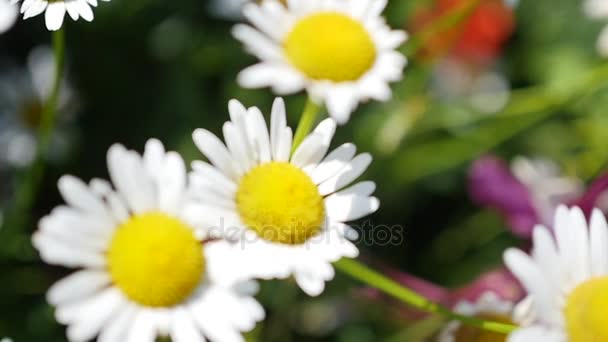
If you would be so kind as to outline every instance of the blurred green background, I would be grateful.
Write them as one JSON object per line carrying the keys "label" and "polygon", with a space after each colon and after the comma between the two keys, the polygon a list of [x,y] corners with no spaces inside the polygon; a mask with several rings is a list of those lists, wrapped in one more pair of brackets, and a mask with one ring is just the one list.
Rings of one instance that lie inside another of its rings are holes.
{"label": "blurred green background", "polygon": [[[452,288],[465,284],[482,272],[500,264],[503,248],[521,244],[507,229],[500,215],[474,205],[467,191],[467,171],[472,161],[489,151],[509,160],[516,155],[541,156],[555,160],[569,175],[590,182],[602,172],[608,159],[608,65],[597,53],[594,45],[603,23],[585,18],[579,0],[521,0],[515,10],[515,29],[499,57],[483,68],[501,76],[507,86],[499,96],[507,102],[488,114],[472,104],[470,91],[447,95],[439,89],[448,82],[438,68],[447,57],[425,58],[412,54],[402,82],[393,85],[393,100],[388,103],[371,103],[360,107],[347,125],[339,128],[333,145],[353,140],[361,151],[371,152],[375,159],[365,178],[376,181],[382,208],[368,220],[373,224],[403,227],[403,240],[397,244],[359,243],[364,262],[390,266]],[[49,285],[70,271],[41,264],[28,241],[38,219],[61,202],[55,183],[60,175],[70,173],[85,179],[107,176],[104,153],[115,141],[140,151],[148,137],[158,137],[189,160],[201,158],[191,140],[191,131],[202,126],[218,133],[227,117],[227,101],[235,97],[248,106],[258,106],[268,114],[273,97],[269,90],[243,90],[235,82],[236,73],[256,60],[245,53],[229,32],[235,21],[214,16],[205,0],[160,1],[156,0],[113,1],[99,5],[92,23],[66,21],[67,75],[78,98],[77,114],[69,123],[58,126],[68,136],[65,155],[50,162],[33,208],[24,225],[1,235],[0,246],[9,252],[0,253],[0,336],[11,336],[15,342],[44,341],[64,341],[64,327],[55,322],[52,308],[47,305],[43,296]],[[377,302],[367,300],[357,292],[360,285],[340,273],[320,298],[309,298],[289,282],[265,282],[258,298],[266,306],[269,317],[247,336],[252,341],[352,341],[406,340],[412,324]],[[19,21],[13,29],[0,36],[0,78],[16,67],[22,69],[32,48],[51,41],[40,16],[26,21]],[[391,0],[385,15],[393,28],[408,28],[418,8],[431,4],[430,0]],[[10,208],[15,184],[24,168],[4,165],[0,171],[0,203]],[[295,125],[306,98],[301,94],[287,97],[289,121]]]}

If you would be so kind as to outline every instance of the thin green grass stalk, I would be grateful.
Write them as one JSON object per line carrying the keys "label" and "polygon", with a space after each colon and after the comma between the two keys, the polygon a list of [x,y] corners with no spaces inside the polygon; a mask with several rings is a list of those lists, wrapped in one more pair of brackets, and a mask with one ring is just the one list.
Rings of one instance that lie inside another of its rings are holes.
{"label": "thin green grass stalk", "polygon": [[23,175],[16,190],[15,199],[8,216],[0,231],[0,235],[9,233],[17,234],[30,220],[30,212],[39,187],[44,175],[46,161],[56,121],[57,111],[64,69],[65,47],[65,34],[63,28],[52,33],[52,40],[54,56],[54,66],[55,72],[51,89],[49,96],[44,103],[40,125],[37,134],[38,139],[37,144],[37,153],[35,158],[31,165]]}

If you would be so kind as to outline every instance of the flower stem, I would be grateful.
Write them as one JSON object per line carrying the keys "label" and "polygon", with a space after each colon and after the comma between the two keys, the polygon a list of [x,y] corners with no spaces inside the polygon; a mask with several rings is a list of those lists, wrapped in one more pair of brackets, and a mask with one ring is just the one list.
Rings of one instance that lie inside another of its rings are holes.
{"label": "flower stem", "polygon": [[458,314],[439,304],[434,302],[403,286],[391,279],[373,270],[353,259],[344,258],[334,263],[335,267],[346,274],[389,295],[409,305],[426,312],[439,314],[449,319],[461,321],[462,323],[486,330],[506,334],[512,332],[516,327],[512,325],[491,321],[483,320]]}
{"label": "flower stem", "polygon": [[36,157],[30,166],[21,178],[17,188],[14,204],[6,220],[3,224],[3,228],[0,232],[13,231],[27,224],[29,217],[29,212],[32,206],[38,189],[44,174],[46,157],[48,153],[53,131],[55,126],[57,110],[60,94],[60,90],[63,77],[65,50],[65,35],[63,29],[61,29],[52,33],[52,39],[54,58],[54,76],[50,94],[44,101],[41,119],[37,134],[37,144]]}
{"label": "flower stem", "polygon": [[321,107],[309,98],[308,98],[303,112],[300,118],[295,135],[294,136],[292,148],[292,153],[293,153],[309,133],[311,130],[316,118],[320,111]]}

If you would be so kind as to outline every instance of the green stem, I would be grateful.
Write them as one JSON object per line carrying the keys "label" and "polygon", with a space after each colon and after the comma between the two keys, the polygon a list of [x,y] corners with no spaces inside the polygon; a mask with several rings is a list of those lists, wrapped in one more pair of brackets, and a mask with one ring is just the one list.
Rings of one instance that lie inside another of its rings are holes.
{"label": "green stem", "polygon": [[343,258],[334,264],[336,268],[352,277],[385,293],[409,305],[426,312],[439,314],[449,319],[461,321],[462,323],[486,330],[504,334],[512,332],[516,327],[512,325],[491,321],[483,320],[472,317],[462,315],[454,312],[443,306],[428,299],[373,270],[353,259]]}
{"label": "green stem", "polygon": [[45,168],[45,163],[52,137],[56,121],[57,108],[60,95],[60,90],[63,77],[65,49],[65,35],[63,29],[61,29],[52,33],[55,70],[51,91],[48,98],[43,100],[44,102],[40,124],[38,128],[37,154],[33,162],[20,180],[16,193],[16,197],[12,209],[3,225],[4,226],[0,234],[6,231],[11,231],[23,226],[28,222],[29,214],[38,189],[43,177]]}
{"label": "green stem", "polygon": [[303,112],[300,118],[295,135],[294,136],[292,148],[292,154],[310,132],[317,116],[319,114],[321,107],[309,98],[308,98]]}

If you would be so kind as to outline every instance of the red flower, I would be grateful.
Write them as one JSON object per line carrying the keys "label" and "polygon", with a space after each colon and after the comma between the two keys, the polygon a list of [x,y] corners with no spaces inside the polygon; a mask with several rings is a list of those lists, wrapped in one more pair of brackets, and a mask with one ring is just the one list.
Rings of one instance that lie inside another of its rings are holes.
{"label": "red flower", "polygon": [[[501,0],[483,0],[473,11],[465,21],[446,31],[437,32],[426,40],[424,48],[422,52],[424,56],[432,58],[447,54],[462,61],[477,64],[483,64],[491,62],[500,55],[506,42],[514,31],[514,15],[512,9]],[[411,30],[417,32],[424,29],[443,16],[466,6],[468,0],[437,0],[433,8],[424,8],[415,15],[412,21]]]}

